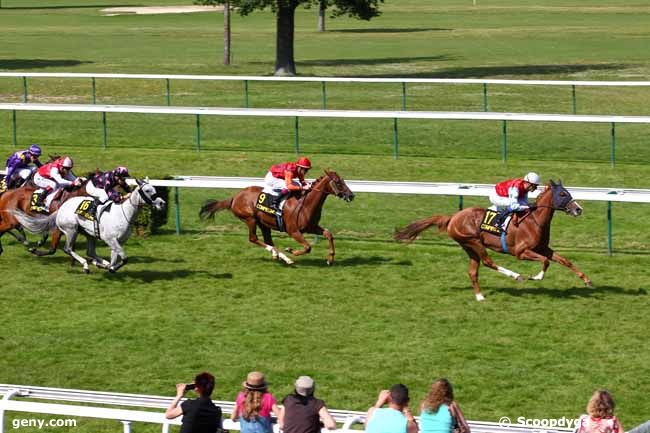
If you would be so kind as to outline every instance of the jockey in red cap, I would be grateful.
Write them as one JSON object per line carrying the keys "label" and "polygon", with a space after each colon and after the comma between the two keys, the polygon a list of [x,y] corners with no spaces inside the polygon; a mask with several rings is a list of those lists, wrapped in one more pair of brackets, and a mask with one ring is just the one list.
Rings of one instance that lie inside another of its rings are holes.
{"label": "jockey in red cap", "polygon": [[523,178],[517,178],[504,181],[495,185],[495,189],[490,194],[490,201],[496,208],[499,213],[495,219],[495,225],[500,226],[510,212],[515,212],[524,210],[529,208],[528,197],[528,193],[536,190],[540,182],[540,176],[536,173],[530,172]]}
{"label": "jockey in red cap", "polygon": [[79,186],[82,180],[78,178],[72,173],[73,162],[71,158],[66,156],[44,165],[38,169],[34,177],[34,183],[41,188],[35,192],[35,196],[36,200],[31,205],[31,210],[43,213],[49,213],[49,207],[58,189],[69,186]]}
{"label": "jockey in red cap", "polygon": [[273,203],[276,209],[284,197],[292,191],[299,191],[303,190],[307,191],[311,189],[311,184],[303,178],[311,167],[311,163],[309,159],[305,157],[301,157],[295,162],[289,162],[273,165],[269,170],[264,178],[265,184],[263,192],[274,197]]}

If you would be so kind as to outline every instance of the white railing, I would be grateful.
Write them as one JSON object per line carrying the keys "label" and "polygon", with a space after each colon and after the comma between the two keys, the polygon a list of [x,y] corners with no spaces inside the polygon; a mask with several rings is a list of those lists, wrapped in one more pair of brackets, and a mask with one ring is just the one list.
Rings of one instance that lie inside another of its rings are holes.
{"label": "white railing", "polygon": [[[16,385],[0,384],[0,395],[4,395],[0,403],[0,433],[3,433],[5,411],[25,412],[54,415],[110,419],[122,422],[124,433],[131,433],[131,423],[136,422],[162,424],[162,433],[168,433],[170,425],[181,425],[181,419],[167,420],[162,412],[119,409],[104,407],[25,401],[24,398],[44,400],[60,401],[109,406],[126,406],[148,408],[166,409],[171,401],[172,397],[165,397],[144,395],[55,388],[50,388]],[[468,421],[473,433],[539,433],[539,427],[528,426],[520,424]],[[363,430],[350,430],[354,424],[363,424],[365,420],[365,412],[338,410],[329,410],[337,422],[343,426],[335,432],[346,432],[351,431],[363,433]],[[234,402],[217,401],[213,402],[222,408],[223,413],[231,413],[234,406]],[[571,433],[569,428],[544,427],[545,433]],[[239,430],[240,424],[224,418],[224,429]],[[276,424],[273,431],[278,432]],[[329,431],[323,428],[323,432]]]}

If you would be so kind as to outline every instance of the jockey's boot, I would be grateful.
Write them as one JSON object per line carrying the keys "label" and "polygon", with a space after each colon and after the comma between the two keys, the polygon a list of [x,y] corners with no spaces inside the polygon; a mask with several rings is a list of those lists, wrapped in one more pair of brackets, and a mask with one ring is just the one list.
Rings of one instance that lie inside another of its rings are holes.
{"label": "jockey's boot", "polygon": [[44,204],[48,191],[42,188],[35,191],[32,198],[30,209],[32,211],[45,214],[49,214],[49,210]]}
{"label": "jockey's boot", "polygon": [[272,196],[272,206],[275,210],[277,213],[281,213],[280,206],[280,205],[286,196],[286,194],[279,193],[278,195],[274,196]]}
{"label": "jockey's boot", "polygon": [[502,226],[508,215],[509,215],[510,211],[506,208],[506,209],[499,210],[495,217],[493,222],[494,226],[500,229],[500,231],[504,231]]}
{"label": "jockey's boot", "polygon": [[94,198],[93,202],[91,203],[89,208],[87,211],[88,214],[94,216],[92,217],[96,217],[96,215],[97,209],[100,203],[100,201],[98,198]]}

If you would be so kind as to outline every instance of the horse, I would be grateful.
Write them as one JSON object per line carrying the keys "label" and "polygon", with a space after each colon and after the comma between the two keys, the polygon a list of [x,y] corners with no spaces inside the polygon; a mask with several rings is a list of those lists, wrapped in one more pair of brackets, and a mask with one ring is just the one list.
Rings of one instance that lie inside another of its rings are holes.
{"label": "horse", "polygon": [[511,224],[503,240],[499,236],[480,230],[485,210],[477,207],[468,208],[451,215],[435,215],[412,223],[395,234],[395,240],[411,242],[415,240],[418,234],[435,224],[440,232],[444,231],[464,249],[470,259],[468,272],[477,300],[481,301],[485,299],[479,286],[478,277],[480,263],[518,281],[523,281],[523,277],[519,274],[495,264],[487,254],[486,247],[497,252],[510,254],[520,260],[540,261],[542,265],[541,272],[527,279],[539,281],[543,279],[551,261],[558,263],[570,269],[589,287],[593,286],[591,280],[579,269],[568,260],[549,247],[551,221],[556,210],[563,211],[574,217],[581,215],[583,209],[572,197],[568,190],[564,188],[560,180],[557,184],[550,180],[544,191],[538,196],[536,204],[522,214],[518,214]]}
{"label": "horse", "polygon": [[[298,256],[309,253],[312,247],[304,238],[303,233],[307,233],[324,236],[329,241],[328,265],[333,265],[335,253],[334,239],[330,231],[321,227],[319,223],[324,202],[330,194],[349,202],[354,199],[354,195],[345,182],[335,171],[325,170],[325,175],[314,181],[312,188],[300,197],[290,196],[282,209],[285,231],[304,248],[298,250],[289,248],[285,250],[294,256]],[[202,219],[213,218],[218,211],[228,209],[248,226],[250,242],[271,252],[273,259],[281,258],[286,264],[294,264],[293,260],[288,257],[274,246],[271,234],[271,230],[279,230],[278,224],[275,217],[257,209],[256,204],[262,191],[262,187],[252,186],[244,189],[229,199],[220,201],[214,200],[207,201],[198,213]],[[257,226],[261,229],[265,242],[259,240],[257,234]]]}
{"label": "horse", "polygon": [[[0,239],[4,233],[8,232],[25,245],[28,246],[26,239],[18,221],[15,217],[14,211],[19,210],[28,215],[35,215],[30,209],[32,196],[39,187],[29,186],[24,186],[20,188],[8,190],[0,196]],[[69,198],[86,195],[86,184],[89,180],[84,180],[78,186],[65,188],[61,190],[51,203],[50,210],[55,211]],[[56,250],[55,238],[57,243],[61,235],[55,231],[52,240],[52,246],[47,253],[41,253],[37,255],[52,255]],[[39,242],[39,246],[46,241],[48,233],[44,233],[43,238]],[[22,240],[11,230],[18,230],[22,235]],[[0,244],[0,256],[3,251],[1,243]],[[33,252],[35,251],[32,247],[29,251]]]}
{"label": "horse", "polygon": [[56,212],[48,216],[31,216],[17,210],[14,214],[16,218],[24,228],[33,233],[41,233],[49,231],[55,227],[66,236],[65,252],[82,265],[84,273],[89,273],[88,261],[74,251],[75,240],[82,229],[85,233],[87,240],[87,254],[92,260],[92,264],[113,273],[128,263],[128,258],[122,246],[128,239],[130,232],[130,228],[137,216],[139,209],[145,204],[151,205],[158,210],[163,209],[166,204],[162,198],[158,197],[155,188],[146,181],[135,179],[138,185],[128,198],[119,204],[110,204],[110,209],[105,208],[99,219],[98,225],[99,239],[103,240],[111,249],[111,262],[96,255],[95,223],[79,215],[77,211],[85,200],[92,201],[93,197],[85,196],[72,198],[63,203]]}

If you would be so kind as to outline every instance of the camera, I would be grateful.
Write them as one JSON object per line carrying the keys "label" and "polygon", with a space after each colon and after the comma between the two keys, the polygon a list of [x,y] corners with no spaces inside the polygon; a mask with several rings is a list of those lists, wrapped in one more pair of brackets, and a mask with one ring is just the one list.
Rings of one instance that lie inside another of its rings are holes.
{"label": "camera", "polygon": [[186,384],[185,387],[185,391],[194,390],[196,387],[197,386],[193,383],[189,384]]}

